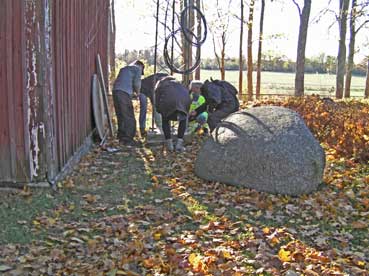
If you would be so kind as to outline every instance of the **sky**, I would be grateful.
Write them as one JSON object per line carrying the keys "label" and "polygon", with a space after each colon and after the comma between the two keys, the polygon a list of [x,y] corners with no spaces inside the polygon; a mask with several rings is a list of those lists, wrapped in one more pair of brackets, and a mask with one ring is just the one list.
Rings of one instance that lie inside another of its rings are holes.
{"label": "sky", "polygon": [[[140,0],[134,1],[116,0],[116,18],[117,36],[116,49],[117,53],[122,53],[125,49],[134,50],[147,49],[151,47],[155,44],[155,0]],[[264,24],[264,37],[266,38],[263,45],[263,52],[272,51],[280,55],[284,55],[293,60],[296,58],[299,23],[299,17],[297,8],[292,2],[292,0],[275,0],[273,3],[267,1]],[[335,16],[333,12],[329,12],[317,22],[316,21],[321,11],[326,7],[328,0],[314,0],[312,4],[308,34],[308,40],[306,48],[306,56],[309,57],[317,56],[321,54],[336,56],[338,49],[338,28],[337,24],[333,24],[335,20]],[[232,16],[230,20],[229,35],[226,51],[226,57],[238,57],[239,47],[239,21],[236,17]],[[256,0],[255,23],[253,38],[254,42],[253,45],[254,57],[256,57],[259,19],[260,7]],[[202,47],[202,57],[214,57],[213,47],[211,35],[208,34],[207,40]],[[204,0],[205,4],[209,9],[204,12],[207,21],[211,22],[215,0]],[[357,38],[357,47],[361,46],[368,41],[368,32],[362,29]],[[159,24],[159,35],[158,43],[159,52],[163,47],[164,35],[163,26]],[[357,61],[369,55],[368,49],[361,48],[356,57]],[[239,1],[233,0],[231,9],[232,13],[239,14]],[[338,1],[332,1],[331,10],[338,10]],[[247,31],[245,27],[244,36],[244,53],[246,53]],[[160,0],[161,6],[165,9],[167,3],[163,0]],[[248,18],[248,8],[245,4],[245,18]],[[164,21],[164,12],[160,15],[161,21]],[[219,1],[221,3],[229,1]]]}

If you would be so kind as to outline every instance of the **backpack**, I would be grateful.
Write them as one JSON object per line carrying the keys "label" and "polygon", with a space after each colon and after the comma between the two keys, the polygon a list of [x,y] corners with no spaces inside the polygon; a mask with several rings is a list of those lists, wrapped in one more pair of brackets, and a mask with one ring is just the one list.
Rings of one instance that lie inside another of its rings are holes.
{"label": "backpack", "polygon": [[239,102],[237,96],[238,92],[237,90],[233,85],[226,81],[220,80],[215,80],[211,79],[211,81],[206,80],[201,88],[202,93],[206,99],[209,104],[218,105],[219,105],[226,96],[225,93],[229,94],[233,97],[236,104],[235,110],[236,112],[239,108]]}

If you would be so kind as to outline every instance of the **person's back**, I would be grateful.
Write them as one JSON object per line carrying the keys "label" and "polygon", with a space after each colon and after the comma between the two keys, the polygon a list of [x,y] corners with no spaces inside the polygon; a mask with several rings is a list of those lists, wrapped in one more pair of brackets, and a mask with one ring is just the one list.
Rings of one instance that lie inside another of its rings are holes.
{"label": "person's back", "polygon": [[141,84],[141,68],[137,66],[133,65],[129,65],[120,69],[118,76],[115,81],[113,87],[113,91],[116,90],[123,91],[132,96],[134,92],[138,93],[140,92]]}
{"label": "person's back", "polygon": [[226,117],[230,114],[237,111],[239,108],[239,102],[237,96],[237,92],[236,88],[226,81],[213,80],[211,81],[205,81],[204,85],[201,88],[201,90],[206,99],[209,106],[209,114],[208,123],[211,131],[214,130],[221,120]]}
{"label": "person's back", "polygon": [[122,144],[127,145],[134,146],[138,144],[134,141],[134,137],[136,132],[136,123],[132,101],[133,94],[134,92],[138,94],[140,93],[141,85],[141,77],[144,73],[144,64],[140,61],[136,60],[131,64],[122,68],[119,73],[114,83],[113,88],[113,97],[114,105],[118,123],[118,130],[117,137]]}
{"label": "person's back", "polygon": [[[141,80],[141,89],[139,97],[140,107],[139,121],[141,137],[146,137],[147,135],[146,127],[147,107],[147,98],[149,98],[152,105],[153,103],[153,92],[156,85],[161,79],[168,76],[168,74],[164,73],[157,73],[148,76]],[[155,111],[154,114],[155,123],[161,133],[162,133],[161,124],[161,115]]]}
{"label": "person's back", "polygon": [[179,111],[183,113],[187,116],[191,103],[191,99],[187,88],[170,76],[169,76],[162,79],[157,85],[155,89],[156,103],[156,107],[158,112],[162,114],[163,117],[167,117],[176,111]]}
{"label": "person's back", "polygon": [[151,101],[152,103],[152,97],[154,89],[157,83],[164,78],[168,76],[168,74],[164,73],[156,73],[142,79],[141,88],[141,93],[147,96]]}
{"label": "person's back", "polygon": [[187,121],[187,117],[191,102],[191,100],[188,89],[178,82],[173,78],[173,77],[167,76],[169,77],[164,78],[156,85],[155,90],[155,105],[157,110],[162,116],[162,127],[164,134],[166,142],[166,146],[169,151],[173,151],[174,149],[173,142],[171,138],[170,121],[178,121],[177,142],[175,149],[178,152],[182,152],[184,149],[183,143],[184,143],[183,139],[186,128]]}

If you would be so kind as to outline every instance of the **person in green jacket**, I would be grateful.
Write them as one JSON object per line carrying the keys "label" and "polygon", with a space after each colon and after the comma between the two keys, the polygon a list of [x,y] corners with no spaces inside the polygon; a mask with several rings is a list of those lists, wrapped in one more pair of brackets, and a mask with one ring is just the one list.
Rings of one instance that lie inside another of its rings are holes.
{"label": "person in green jacket", "polygon": [[191,104],[189,114],[189,120],[188,133],[192,133],[196,132],[201,129],[203,129],[204,133],[208,133],[208,127],[207,123],[208,117],[207,106],[206,102],[205,97],[201,95],[201,89],[203,82],[194,80],[190,84],[189,91],[190,89]]}

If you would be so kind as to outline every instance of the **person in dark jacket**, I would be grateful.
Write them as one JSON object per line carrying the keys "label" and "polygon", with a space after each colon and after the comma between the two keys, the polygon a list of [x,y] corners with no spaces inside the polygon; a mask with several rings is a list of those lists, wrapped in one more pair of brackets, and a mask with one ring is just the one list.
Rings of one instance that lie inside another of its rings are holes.
{"label": "person in dark jacket", "polygon": [[118,122],[118,132],[117,137],[122,144],[130,146],[136,146],[140,145],[133,139],[136,133],[136,123],[132,101],[133,94],[136,93],[139,95],[141,88],[141,77],[144,73],[144,65],[141,61],[137,60],[130,64],[120,69],[118,76],[115,81],[113,87],[113,98],[115,110]]}
{"label": "person in dark jacket", "polygon": [[220,122],[220,121],[226,117],[230,114],[239,110],[239,102],[237,96],[237,89],[232,85],[228,82],[220,80],[212,80],[210,81],[206,80],[201,88],[202,95],[205,97],[208,108],[209,115],[208,120],[208,124],[211,132],[213,131]]}
{"label": "person in dark jacket", "polygon": [[[147,107],[147,98],[149,98],[152,105],[153,103],[153,93],[156,83],[166,76],[168,76],[168,74],[162,73],[157,73],[149,76],[143,79],[142,80],[141,85],[141,89],[139,97],[140,107],[139,122],[141,137],[146,137],[147,135],[146,129]],[[161,122],[160,115],[156,111],[155,116],[155,122],[160,129],[161,126]],[[159,123],[160,121],[160,125],[158,125]]]}
{"label": "person in dark jacket", "polygon": [[191,100],[188,89],[178,82],[173,78],[174,77],[169,76],[164,78],[158,82],[155,88],[155,105],[157,110],[162,116],[162,127],[164,134],[166,142],[166,146],[169,151],[173,151],[174,149],[172,138],[171,139],[170,121],[179,121],[178,131],[177,136],[178,137],[175,149],[178,153],[184,150],[184,141],[183,139],[186,128],[187,122],[187,118],[191,104]]}

